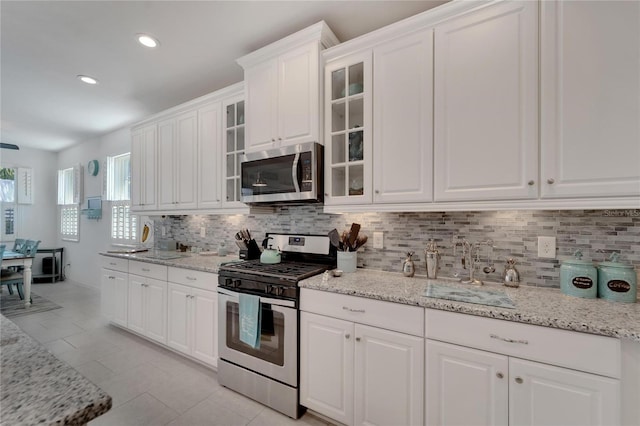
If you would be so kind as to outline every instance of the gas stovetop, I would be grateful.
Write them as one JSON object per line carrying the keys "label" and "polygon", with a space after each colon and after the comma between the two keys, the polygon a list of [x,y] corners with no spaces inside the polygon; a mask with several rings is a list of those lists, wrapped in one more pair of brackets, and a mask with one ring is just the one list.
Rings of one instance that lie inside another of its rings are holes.
{"label": "gas stovetop", "polygon": [[248,261],[222,265],[221,264],[219,272],[224,274],[229,277],[240,277],[243,275],[247,275],[257,279],[261,277],[270,278],[275,278],[284,281],[296,282],[305,279],[323,272],[330,267],[327,265],[314,264],[295,262],[283,262],[276,264],[264,264],[257,260],[252,260]]}

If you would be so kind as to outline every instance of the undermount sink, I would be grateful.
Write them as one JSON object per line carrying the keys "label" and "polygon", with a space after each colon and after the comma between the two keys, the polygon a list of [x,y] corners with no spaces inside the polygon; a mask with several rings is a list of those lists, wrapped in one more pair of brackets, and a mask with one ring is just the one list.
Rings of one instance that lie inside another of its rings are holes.
{"label": "undermount sink", "polygon": [[448,285],[433,283],[429,283],[425,292],[426,297],[450,300],[483,305],[492,306],[511,309],[515,309],[515,305],[511,299],[504,290],[480,288],[476,288],[456,287]]}

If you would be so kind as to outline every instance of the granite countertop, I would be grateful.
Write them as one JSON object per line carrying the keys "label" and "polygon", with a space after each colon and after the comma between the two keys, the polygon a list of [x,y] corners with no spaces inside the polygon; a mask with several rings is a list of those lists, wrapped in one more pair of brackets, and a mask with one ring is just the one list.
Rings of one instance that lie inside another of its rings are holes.
{"label": "granite countertop", "polygon": [[113,406],[111,397],[71,367],[59,360],[41,345],[23,332],[10,320],[0,314],[0,358],[1,362],[0,381],[2,385],[0,388],[1,422],[7,425],[62,424],[67,425],[81,425],[107,412]]}
{"label": "granite countertop", "polygon": [[[452,280],[429,280],[425,277],[406,278],[400,273],[394,273],[363,269],[359,269],[354,273],[346,273],[339,277],[330,276],[325,283],[321,274],[299,282],[300,287],[430,308],[568,330],[626,339],[640,342],[640,303],[616,303],[601,299],[586,299],[563,295],[559,289],[539,288],[523,285],[517,288],[508,288],[498,284],[487,283],[483,286],[464,285]],[[427,297],[425,293],[430,283],[451,287],[506,292],[515,305],[515,309],[505,308]]]}
{"label": "granite countertop", "polygon": [[183,252],[157,251],[147,251],[149,252],[126,253],[115,253],[101,252],[100,255],[157,264],[212,273],[217,273],[219,268],[220,264],[233,261],[239,261],[238,254],[234,253],[225,256],[209,255],[202,255],[194,253]]}

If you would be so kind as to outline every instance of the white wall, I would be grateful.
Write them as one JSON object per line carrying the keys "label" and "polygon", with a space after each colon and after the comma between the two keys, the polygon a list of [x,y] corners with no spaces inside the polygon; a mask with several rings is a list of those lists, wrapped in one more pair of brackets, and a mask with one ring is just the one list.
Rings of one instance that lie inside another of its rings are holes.
{"label": "white wall", "polygon": [[[57,184],[56,180],[57,160],[57,154],[49,151],[25,148],[18,150],[0,149],[0,167],[30,167],[33,171],[33,180],[34,202],[30,205],[20,204],[17,208],[17,215],[16,238],[35,239],[41,240],[40,247],[51,248],[57,243],[57,219],[56,198]],[[36,263],[35,270],[39,267]]]}
{"label": "white wall", "polygon": [[[100,270],[100,259],[99,252],[108,250],[111,246],[110,241],[110,204],[103,201],[103,215],[101,220],[89,219],[81,214],[79,232],[80,238],[79,242],[63,241],[58,237],[58,244],[65,247],[66,278],[82,284],[99,288]],[[104,170],[103,164],[107,157],[125,153],[130,151],[130,130],[125,128],[99,138],[93,139],[58,153],[57,169],[67,168],[79,163],[84,166],[84,187],[82,208],[86,208],[86,197],[101,196]],[[86,167],[87,163],[96,158],[100,164],[100,169],[97,176],[90,176]]]}

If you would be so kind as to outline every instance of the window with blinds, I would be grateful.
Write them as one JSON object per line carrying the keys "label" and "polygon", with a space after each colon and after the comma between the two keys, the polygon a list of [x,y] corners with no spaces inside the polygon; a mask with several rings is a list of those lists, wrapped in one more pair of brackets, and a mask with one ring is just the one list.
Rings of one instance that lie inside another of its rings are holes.
{"label": "window with blinds", "polygon": [[126,153],[117,156],[107,157],[106,168],[106,185],[105,198],[111,201],[111,236],[112,244],[123,245],[131,245],[137,242],[137,238],[138,216],[131,213],[130,208],[130,197],[131,175],[130,153]]}
{"label": "window with blinds", "polygon": [[60,234],[62,239],[68,241],[79,241],[79,206],[82,197],[81,193],[82,183],[82,165],[76,165],[76,166],[58,171],[58,204],[60,207]]}
{"label": "window with blinds", "polygon": [[16,169],[10,168],[0,168],[0,204],[1,208],[0,223],[0,240],[5,241],[13,241],[16,237],[16,179]]}

